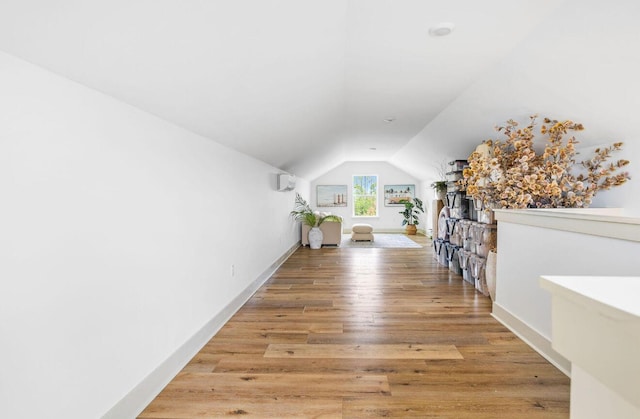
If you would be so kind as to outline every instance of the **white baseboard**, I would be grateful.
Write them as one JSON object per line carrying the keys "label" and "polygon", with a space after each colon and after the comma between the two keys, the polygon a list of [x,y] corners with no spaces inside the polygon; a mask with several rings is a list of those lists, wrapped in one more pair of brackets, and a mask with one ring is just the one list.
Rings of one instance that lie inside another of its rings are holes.
{"label": "white baseboard", "polygon": [[196,333],[162,363],[108,411],[103,415],[101,419],[113,419],[134,418],[140,414],[144,409],[196,354],[252,296],[290,256],[301,244],[296,243],[257,278],[240,294],[229,303],[224,309],[211,319]]}
{"label": "white baseboard", "polygon": [[551,341],[539,333],[534,329],[516,316],[497,303],[493,302],[492,316],[506,327],[566,375],[571,378],[571,362],[553,349],[551,345]]}

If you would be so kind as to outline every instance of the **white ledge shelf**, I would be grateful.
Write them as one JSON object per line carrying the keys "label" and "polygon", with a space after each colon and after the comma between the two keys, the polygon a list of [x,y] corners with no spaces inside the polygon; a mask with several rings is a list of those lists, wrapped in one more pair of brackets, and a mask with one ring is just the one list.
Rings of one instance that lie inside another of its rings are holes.
{"label": "white ledge shelf", "polygon": [[579,233],[631,241],[640,242],[640,218],[626,215],[623,209],[613,208],[590,208],[586,209],[523,209],[519,210],[509,209],[495,209],[496,220],[505,222]]}

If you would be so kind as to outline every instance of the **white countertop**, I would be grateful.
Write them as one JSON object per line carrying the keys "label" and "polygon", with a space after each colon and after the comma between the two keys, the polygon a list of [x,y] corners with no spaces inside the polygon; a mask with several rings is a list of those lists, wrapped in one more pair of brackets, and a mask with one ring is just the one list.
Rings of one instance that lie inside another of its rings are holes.
{"label": "white countertop", "polygon": [[609,277],[595,276],[591,277],[585,276],[544,276],[541,280],[541,286],[555,294],[586,305],[590,305],[595,309],[611,317],[623,320],[640,319],[640,277]]}

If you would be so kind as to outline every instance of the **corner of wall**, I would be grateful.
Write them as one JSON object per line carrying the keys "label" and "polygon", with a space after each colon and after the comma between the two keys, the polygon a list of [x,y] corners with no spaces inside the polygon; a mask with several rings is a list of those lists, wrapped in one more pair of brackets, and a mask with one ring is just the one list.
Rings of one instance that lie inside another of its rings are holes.
{"label": "corner of wall", "polygon": [[499,303],[493,302],[492,316],[540,354],[563,373],[571,378],[571,362],[553,349],[551,341],[537,332],[536,330],[503,307]]}

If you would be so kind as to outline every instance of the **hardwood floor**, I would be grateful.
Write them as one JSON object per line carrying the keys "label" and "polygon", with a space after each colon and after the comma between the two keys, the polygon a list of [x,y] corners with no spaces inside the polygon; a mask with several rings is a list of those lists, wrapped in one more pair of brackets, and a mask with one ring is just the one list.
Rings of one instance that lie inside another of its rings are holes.
{"label": "hardwood floor", "polygon": [[299,248],[251,299],[191,361],[141,414],[140,418],[193,418],[235,416],[251,418],[272,417],[351,418],[391,417],[449,418],[569,418],[569,379],[490,316],[490,300],[479,293],[470,285],[435,262],[427,238],[417,235],[415,240],[423,245],[423,249],[393,249],[325,248],[318,250]]}

